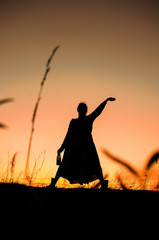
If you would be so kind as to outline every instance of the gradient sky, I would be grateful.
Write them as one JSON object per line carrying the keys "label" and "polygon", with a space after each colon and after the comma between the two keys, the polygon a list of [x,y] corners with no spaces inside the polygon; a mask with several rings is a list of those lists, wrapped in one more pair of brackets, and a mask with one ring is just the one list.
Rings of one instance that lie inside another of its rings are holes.
{"label": "gradient sky", "polygon": [[87,0],[83,1],[45,0],[0,0],[1,53],[0,60],[0,98],[13,97],[16,101],[0,106],[0,121],[8,125],[9,129],[0,131],[1,139],[0,159],[1,171],[5,172],[8,160],[8,151],[11,158],[15,152],[19,152],[16,162],[15,172],[19,173],[24,170],[31,125],[31,120],[40,85],[45,69],[45,64],[53,49],[57,45],[61,46],[57,52],[51,64],[52,67],[43,90],[42,97],[38,110],[31,152],[30,167],[34,164],[34,160],[44,148],[46,152],[46,159],[44,164],[42,176],[54,176],[57,168],[55,162],[57,150],[60,146],[65,136],[70,120],[77,117],[76,109],[79,102],[83,101],[87,102],[89,114],[93,110],[109,96],[116,97],[117,101],[108,104],[100,117],[94,122],[93,136],[100,158],[103,172],[111,174],[116,171],[119,167],[104,157],[101,151],[103,146],[115,154],[122,157],[141,171],[147,159],[151,153],[159,148],[158,138],[159,134],[159,36],[159,17],[158,13],[159,7],[158,1],[127,1]]}

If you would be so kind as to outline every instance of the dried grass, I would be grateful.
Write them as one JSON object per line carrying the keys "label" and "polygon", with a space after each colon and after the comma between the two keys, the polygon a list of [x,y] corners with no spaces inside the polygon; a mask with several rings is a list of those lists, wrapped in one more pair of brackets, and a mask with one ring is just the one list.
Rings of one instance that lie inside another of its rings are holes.
{"label": "dried grass", "polygon": [[11,165],[11,180],[13,183],[14,177],[14,169],[16,161],[16,159],[18,152],[15,152],[12,158],[10,163]]}
{"label": "dried grass", "polygon": [[[158,151],[153,154],[152,155],[147,162],[145,168],[144,166],[143,171],[140,175],[137,170],[125,161],[126,160],[120,159],[121,158],[115,156],[109,152],[104,148],[103,150],[103,154],[107,157],[109,157],[109,158],[117,163],[118,163],[127,169],[134,175],[135,179],[135,181],[138,180],[138,187],[140,187],[140,189],[145,190],[147,189],[146,184],[147,184],[147,180],[150,174],[150,172],[149,172],[151,168],[156,162],[156,165],[159,158],[159,153]],[[119,174],[117,174],[116,179],[118,183],[123,190],[127,190],[132,188],[132,186],[126,186],[121,177]],[[154,190],[158,190],[159,186],[159,180],[157,184],[154,188]]]}

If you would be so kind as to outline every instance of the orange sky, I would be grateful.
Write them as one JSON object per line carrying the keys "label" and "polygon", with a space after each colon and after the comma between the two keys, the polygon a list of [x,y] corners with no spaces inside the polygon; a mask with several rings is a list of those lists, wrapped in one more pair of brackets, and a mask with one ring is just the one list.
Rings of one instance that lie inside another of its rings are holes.
{"label": "orange sky", "polygon": [[153,151],[158,149],[159,121],[159,113],[158,109],[159,101],[159,56],[158,5],[157,1],[144,1],[144,4],[137,1],[113,1],[67,1],[35,0],[29,1],[7,0],[0,3],[1,52],[0,63],[1,69],[0,74],[0,98],[12,97],[16,100],[0,107],[0,121],[9,125],[9,130],[0,130],[1,138],[0,163],[2,173],[6,170],[8,159],[8,151],[10,156],[19,151],[15,168],[15,172],[19,173],[24,171],[31,124],[31,120],[40,85],[45,69],[46,62],[53,48],[57,45],[61,45],[51,64],[52,67],[45,84],[37,116],[31,152],[30,165],[34,164],[34,155],[37,156],[44,148],[46,152],[46,158],[41,176],[54,176],[57,168],[55,163],[56,151],[60,146],[66,133],[70,119],[77,117],[76,107],[80,101],[86,101],[89,113],[95,109],[103,100],[110,96],[116,97],[117,101],[113,103],[109,103],[100,117],[94,122],[93,136],[100,158],[103,172],[111,174],[120,168],[102,155],[101,150],[102,146],[124,158],[141,171],[146,160]]}

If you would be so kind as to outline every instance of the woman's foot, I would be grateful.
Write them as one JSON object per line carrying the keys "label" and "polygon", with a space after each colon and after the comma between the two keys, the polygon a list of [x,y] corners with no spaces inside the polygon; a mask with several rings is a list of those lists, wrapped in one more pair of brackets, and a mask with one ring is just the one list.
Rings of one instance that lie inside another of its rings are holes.
{"label": "woman's foot", "polygon": [[55,178],[51,178],[51,184],[47,187],[51,188],[55,188],[56,182]]}
{"label": "woman's foot", "polygon": [[108,184],[109,180],[103,180],[101,183],[101,189],[107,189],[108,188]]}

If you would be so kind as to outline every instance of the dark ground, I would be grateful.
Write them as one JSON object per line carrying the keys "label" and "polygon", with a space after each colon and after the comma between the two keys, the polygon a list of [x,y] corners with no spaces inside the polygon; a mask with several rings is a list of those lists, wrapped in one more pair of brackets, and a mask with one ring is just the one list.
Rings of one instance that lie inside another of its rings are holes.
{"label": "dark ground", "polygon": [[4,234],[20,237],[23,239],[25,237],[31,237],[45,236],[45,239],[106,239],[118,237],[124,237],[124,239],[128,239],[139,236],[151,236],[151,240],[154,232],[158,233],[159,201],[159,192],[148,191],[114,190],[107,189],[103,190],[99,189],[56,189],[29,187],[23,185],[13,184],[4,184],[0,184],[0,194],[1,222],[0,227]]}

